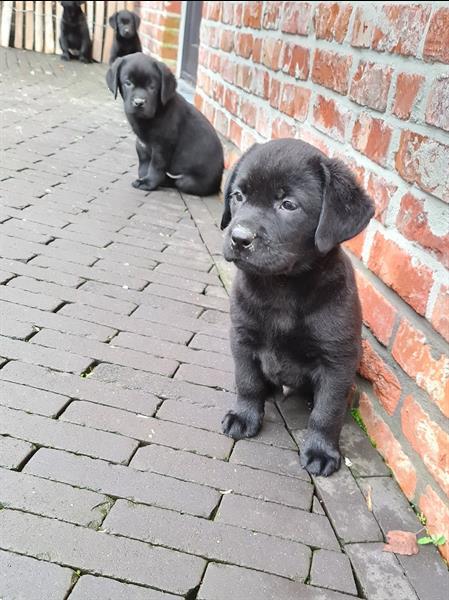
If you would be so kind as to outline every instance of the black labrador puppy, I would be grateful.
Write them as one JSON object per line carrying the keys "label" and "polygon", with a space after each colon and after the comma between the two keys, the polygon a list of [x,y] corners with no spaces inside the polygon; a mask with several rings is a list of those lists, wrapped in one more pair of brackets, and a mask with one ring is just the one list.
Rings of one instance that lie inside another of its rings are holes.
{"label": "black labrador puppy", "polygon": [[123,10],[113,14],[109,19],[109,24],[114,29],[115,34],[109,62],[112,64],[116,58],[137,52],[141,52],[142,48],[139,36],[137,32],[140,24],[140,17],[136,14],[127,10]]}
{"label": "black labrador puppy", "polygon": [[86,19],[85,15],[81,8],[85,1],[62,1],[63,12],[61,19],[61,32],[59,41],[63,53],[61,58],[68,61],[72,58],[78,58],[82,62],[87,63],[91,62],[92,56],[92,46]]}
{"label": "black labrador puppy", "polygon": [[176,92],[177,83],[175,77],[166,65],[142,53],[138,53],[118,58],[107,72],[106,81],[115,98],[119,91],[124,101],[125,114],[137,138],[136,147],[139,162],[138,177],[132,184],[135,188],[151,191],[160,186],[173,186],[186,193],[202,196],[213,194],[219,190],[223,169],[223,149],[214,128],[199,111]]}
{"label": "black labrador puppy", "polygon": [[374,214],[373,204],[342,162],[328,158],[313,146],[299,140],[285,139],[255,145],[241,157],[229,177],[225,189],[225,203],[221,226],[228,229],[225,236],[224,257],[238,266],[231,301],[231,343],[236,373],[237,407],[226,414],[223,420],[224,433],[236,439],[255,436],[262,427],[265,401],[284,386],[295,389],[305,386],[312,390],[314,403],[300,457],[302,465],[312,474],[329,476],[340,467],[339,439],[347,404],[348,393],[353,383],[361,352],[361,311],[352,265],[339,245],[362,231]]}

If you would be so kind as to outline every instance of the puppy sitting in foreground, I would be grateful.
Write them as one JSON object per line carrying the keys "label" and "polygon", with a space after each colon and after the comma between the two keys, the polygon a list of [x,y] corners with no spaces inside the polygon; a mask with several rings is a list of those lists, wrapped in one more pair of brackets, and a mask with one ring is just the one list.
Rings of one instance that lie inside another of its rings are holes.
{"label": "puppy sitting in foreground", "polygon": [[112,45],[109,63],[112,64],[116,58],[137,52],[141,52],[142,48],[139,36],[137,32],[140,24],[140,17],[131,11],[125,10],[114,13],[109,19],[109,24],[115,32],[114,40]]}
{"label": "puppy sitting in foreground", "polygon": [[123,99],[126,116],[137,138],[136,147],[139,162],[137,179],[131,184],[136,188],[151,191],[161,186],[173,186],[186,193],[202,196],[213,194],[219,190],[223,169],[223,149],[216,133],[211,124],[199,111],[176,92],[177,83],[175,77],[166,65],[142,53],[136,53],[116,60],[107,72],[106,80],[109,88],[116,98],[119,91]]}
{"label": "puppy sitting in foreground", "polygon": [[79,58],[80,62],[90,63],[92,56],[92,46],[87,23],[86,17],[80,6],[86,3],[83,1],[62,1],[63,13],[61,19],[60,45],[63,53],[60,59],[68,61],[73,58]]}
{"label": "puppy sitting in foreground", "polygon": [[348,393],[353,383],[361,352],[361,310],[352,266],[339,245],[364,230],[374,213],[373,204],[342,162],[328,158],[313,146],[298,140],[285,139],[255,145],[241,157],[229,177],[225,189],[225,203],[221,226],[227,229],[224,245],[224,258],[237,266],[231,301],[231,343],[236,372],[237,406],[223,418],[223,432],[234,439],[256,436],[262,425],[265,401],[283,386],[295,389],[306,387],[313,393],[314,404],[300,456],[302,465],[312,474],[328,476],[340,468],[339,438],[347,406]]}

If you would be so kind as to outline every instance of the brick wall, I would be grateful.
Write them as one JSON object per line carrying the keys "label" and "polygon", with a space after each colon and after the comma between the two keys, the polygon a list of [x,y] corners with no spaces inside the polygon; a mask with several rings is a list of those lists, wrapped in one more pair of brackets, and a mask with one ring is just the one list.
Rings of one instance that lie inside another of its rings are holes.
{"label": "brick wall", "polygon": [[146,51],[152,54],[156,58],[163,61],[175,72],[177,59],[180,21],[181,8],[182,2],[178,1],[137,1],[135,4],[135,11],[141,18],[141,23],[139,31],[144,53]]}
{"label": "brick wall", "polygon": [[[364,358],[360,371],[360,410],[368,430],[408,498],[427,515],[429,530],[449,537],[449,253],[449,2],[397,3],[267,2],[205,2],[201,32],[200,62],[196,103],[223,136],[230,140],[227,160],[230,165],[240,153],[256,141],[289,136],[300,138],[347,162],[375,201],[376,216],[365,232],[346,245],[354,260],[364,313]],[[448,544],[442,551],[449,558]]]}

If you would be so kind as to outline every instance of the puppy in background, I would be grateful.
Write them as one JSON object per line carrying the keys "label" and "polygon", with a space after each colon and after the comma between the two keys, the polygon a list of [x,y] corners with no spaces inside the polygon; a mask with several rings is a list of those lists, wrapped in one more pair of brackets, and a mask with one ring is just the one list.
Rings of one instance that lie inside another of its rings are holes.
{"label": "puppy in background", "polygon": [[312,474],[329,476],[340,467],[339,440],[348,401],[348,394],[353,383],[361,354],[361,310],[351,262],[339,245],[361,232],[374,214],[373,204],[343,163],[327,157],[313,146],[299,140],[285,139],[254,145],[236,164],[226,184],[222,229],[227,227],[224,245],[224,258],[238,266],[231,297],[231,344],[235,365],[237,404],[223,419],[223,432],[234,439],[256,436],[261,429],[265,402],[285,386],[292,389],[305,388],[312,393],[314,403],[300,455],[302,465]]}
{"label": "puppy in background", "polygon": [[114,29],[115,34],[110,57],[110,65],[114,62],[116,58],[137,52],[141,52],[142,50],[140,39],[137,32],[140,24],[140,17],[131,11],[123,10],[113,14],[109,19],[109,25]]}
{"label": "puppy in background", "polygon": [[59,41],[63,53],[60,59],[68,61],[72,58],[79,58],[80,62],[90,63],[92,59],[92,46],[86,19],[85,15],[81,8],[85,1],[62,1],[63,13],[61,19],[61,33]]}
{"label": "puppy in background", "polygon": [[119,92],[123,99],[126,116],[137,138],[136,147],[139,162],[137,179],[132,183],[133,187],[148,191],[152,191],[161,186],[174,187],[185,193],[202,196],[213,194],[219,191],[223,170],[223,149],[216,132],[207,119],[192,105],[176,92],[177,83],[173,74],[166,65],[142,53],[135,53],[124,57],[117,58],[108,71],[106,77],[107,85],[116,98]]}

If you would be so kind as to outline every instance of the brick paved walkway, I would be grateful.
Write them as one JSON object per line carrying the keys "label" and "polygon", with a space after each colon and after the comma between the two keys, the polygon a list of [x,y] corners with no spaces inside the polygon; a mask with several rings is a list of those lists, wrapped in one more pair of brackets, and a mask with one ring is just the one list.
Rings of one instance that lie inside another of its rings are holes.
{"label": "brick paved walkway", "polygon": [[[0,199],[0,468],[0,594],[1,600],[166,600],[182,597],[192,600],[347,600],[355,596],[376,600],[441,600],[449,586],[447,572],[435,549],[426,546],[416,557],[398,557],[381,551],[384,533],[391,529],[419,530],[419,523],[380,458],[356,425],[348,419],[343,444],[348,463],[333,478],[312,480],[299,466],[296,443],[305,431],[307,408],[291,398],[269,407],[263,431],[257,440],[234,442],[220,434],[220,418],[234,400],[232,366],[228,345],[228,298],[215,269],[220,265],[221,235],[214,222],[221,209],[216,199],[202,200],[168,191],[146,194],[129,186],[136,171],[134,144],[119,103],[115,104],[104,86],[104,67],[62,63],[54,57],[3,49],[0,60],[4,94]],[[373,512],[369,512],[364,494],[372,496]]]}

